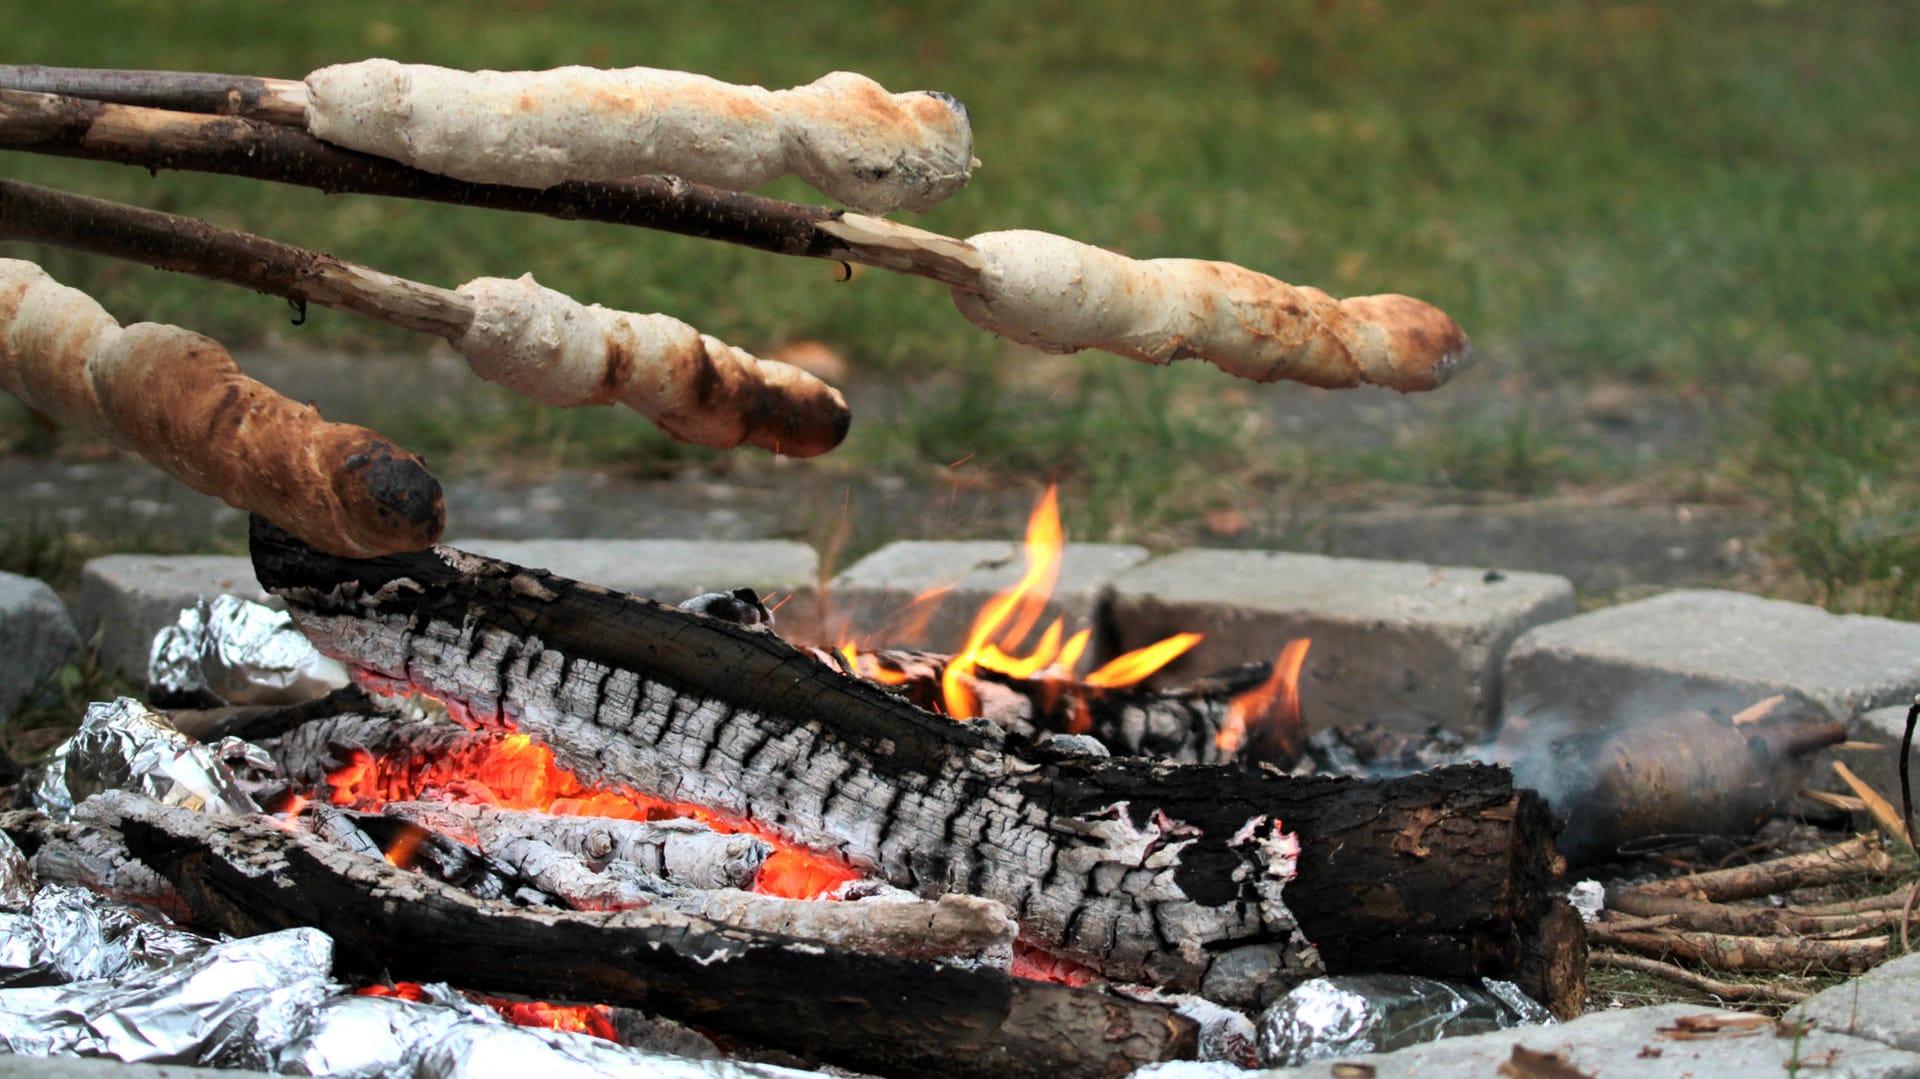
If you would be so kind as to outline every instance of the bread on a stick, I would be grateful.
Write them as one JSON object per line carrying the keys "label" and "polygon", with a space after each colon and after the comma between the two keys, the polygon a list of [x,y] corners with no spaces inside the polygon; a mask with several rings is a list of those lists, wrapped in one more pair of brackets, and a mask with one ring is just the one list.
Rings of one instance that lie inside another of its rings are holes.
{"label": "bread on a stick", "polygon": [[794,456],[813,456],[837,446],[847,432],[851,415],[840,392],[793,365],[759,359],[666,315],[632,313],[585,304],[538,284],[529,273],[517,279],[478,278],[456,290],[474,304],[474,318],[464,333],[449,340],[477,374],[548,405],[569,406],[621,403],[644,415],[676,440],[720,448],[749,444]]}
{"label": "bread on a stick", "polygon": [[964,185],[973,166],[971,129],[964,106],[947,95],[927,91],[893,94],[863,75],[838,71],[788,91],[733,85],[699,74],[650,68],[602,69],[575,66],[543,71],[466,71],[372,59],[322,68],[307,76],[308,128],[319,139],[462,180],[539,188],[570,180],[612,180],[663,172],[702,184],[744,192],[785,175],[796,175],[833,199],[867,212],[929,208]]}
{"label": "bread on a stick", "polygon": [[1374,383],[1402,391],[1429,390],[1443,383],[1470,350],[1467,336],[1451,318],[1422,300],[1391,294],[1337,300],[1316,288],[1291,285],[1231,263],[1172,258],[1141,260],[1044,232],[1019,230],[978,234],[967,241],[985,260],[981,290],[953,289],[953,300],[963,315],[982,328],[1049,352],[1066,353],[1092,347],[1154,364],[1198,357],[1232,374],[1261,382],[1288,379],[1328,389]]}
{"label": "bread on a stick", "polygon": [[323,421],[314,407],[295,403],[245,375],[218,342],[177,327],[145,322],[123,327],[86,294],[58,283],[33,263],[0,258],[0,387],[59,422],[106,437],[197,490],[263,516],[316,547],[338,556],[365,557],[426,548],[438,539],[445,519],[440,487],[421,461],[366,428]]}

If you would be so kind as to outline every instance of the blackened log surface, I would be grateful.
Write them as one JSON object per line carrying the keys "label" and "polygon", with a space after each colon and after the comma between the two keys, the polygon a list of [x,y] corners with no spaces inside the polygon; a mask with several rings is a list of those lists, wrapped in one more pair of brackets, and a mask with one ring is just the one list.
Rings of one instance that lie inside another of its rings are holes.
{"label": "blackened log surface", "polygon": [[[1584,939],[1566,930],[1547,885],[1554,866],[1549,818],[1537,798],[1515,791],[1505,770],[1474,765],[1391,781],[1308,779],[1142,761],[1071,758],[1014,746],[986,722],[952,723],[794,651],[775,637],[447,549],[356,562],[320,555],[256,521],[253,550],[258,579],[288,600],[298,623],[326,653],[465,701],[482,719],[504,712],[579,772],[757,819],[810,846],[838,852],[923,895],[957,890],[998,899],[1013,908],[1027,938],[1121,979],[1151,981],[1237,1000],[1268,995],[1312,967],[1293,920],[1337,969],[1510,977],[1560,1011],[1578,1010],[1579,985],[1544,982],[1538,971],[1583,969]],[[1287,911],[1273,894],[1282,857],[1273,819],[1308,844],[1299,879],[1286,887]]]}
{"label": "blackened log surface", "polygon": [[336,974],[349,977],[449,982],[475,990],[632,1007],[817,1060],[890,1075],[1009,1077],[1120,1077],[1145,1063],[1193,1055],[1195,1028],[1170,1010],[1067,987],[1012,979],[1006,974],[825,949],[788,938],[719,928],[700,919],[655,910],[597,913],[532,910],[483,901],[433,881],[255,820],[207,816],[118,793],[103,796],[133,850],[172,878],[203,924],[242,936],[305,924],[328,932],[336,942]]}

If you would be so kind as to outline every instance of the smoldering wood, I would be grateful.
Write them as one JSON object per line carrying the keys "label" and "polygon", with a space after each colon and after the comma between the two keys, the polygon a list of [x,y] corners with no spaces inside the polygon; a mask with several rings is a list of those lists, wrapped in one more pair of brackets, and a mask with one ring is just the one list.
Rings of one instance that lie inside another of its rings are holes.
{"label": "smoldering wood", "polygon": [[344,977],[450,982],[475,990],[630,1007],[820,1061],[888,1075],[1111,1077],[1159,1060],[1192,1056],[1195,1027],[1167,1009],[1062,986],[1016,980],[1000,972],[826,949],[790,938],[728,929],[686,915],[652,909],[599,913],[509,907],[257,820],[197,814],[116,792],[99,798],[134,852],[171,878],[202,925],[243,936],[302,924],[319,928],[335,938],[337,974]]}
{"label": "smoldering wood", "polygon": [[[1013,909],[1027,940],[1120,979],[1149,981],[1229,1000],[1266,998],[1314,968],[1313,954],[1333,968],[1509,978],[1563,1014],[1576,1014],[1584,992],[1584,945],[1577,914],[1552,892],[1552,826],[1544,804],[1499,768],[1468,765],[1390,781],[1297,778],[1125,758],[1080,760],[1023,744],[983,722],[952,723],[805,656],[773,636],[446,548],[365,562],[327,558],[258,521],[253,535],[256,572],[324,653],[460,702],[481,721],[506,713],[576,772],[746,817],[927,896],[956,890],[999,900]],[[1276,820],[1302,840],[1297,876],[1278,900],[1287,854]]]}
{"label": "smoldering wood", "polygon": [[581,860],[596,872],[619,862],[661,883],[697,889],[749,888],[772,849],[764,840],[742,833],[720,833],[693,819],[627,820],[602,817],[560,816],[542,812],[503,809],[493,806],[435,802],[400,802],[381,807],[382,814],[404,818],[491,853],[515,839],[538,839]]}
{"label": "smoldering wood", "polygon": [[100,101],[178,111],[240,116],[265,122],[305,127],[307,95],[302,81],[213,73],[87,68],[0,64],[0,88],[70,96]]}
{"label": "smoldering wood", "polygon": [[27,857],[38,881],[84,887],[122,899],[145,903],[180,921],[190,913],[169,880],[133,855],[117,829],[87,820],[57,821],[36,810],[0,811],[0,828]]}
{"label": "smoldering wood", "polygon": [[788,255],[861,263],[928,278],[965,289],[979,290],[984,264],[980,254],[963,241],[878,218],[691,184],[674,177],[646,176],[619,182],[566,182],[542,190],[457,181],[321,142],[302,130],[233,116],[202,115],[0,88],[0,148],[126,164],[144,168],[200,171],[303,186],[331,193],[375,194],[655,229]]}
{"label": "smoldering wood", "polygon": [[210,744],[229,736],[255,742],[277,738],[294,729],[317,719],[349,714],[368,714],[376,711],[379,705],[358,685],[349,684],[310,701],[290,705],[232,706],[208,709],[170,709],[167,716],[178,730],[199,742]]}

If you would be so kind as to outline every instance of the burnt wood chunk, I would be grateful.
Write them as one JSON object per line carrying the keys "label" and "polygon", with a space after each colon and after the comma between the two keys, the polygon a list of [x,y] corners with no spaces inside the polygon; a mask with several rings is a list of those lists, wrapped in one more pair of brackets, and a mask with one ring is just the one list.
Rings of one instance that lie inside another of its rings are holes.
{"label": "burnt wood chunk", "polygon": [[1003,972],[828,949],[797,939],[718,926],[703,919],[653,908],[615,912],[581,912],[519,907],[477,898],[456,888],[256,818],[216,817],[118,791],[96,798],[96,813],[117,828],[135,854],[171,878],[201,926],[246,936],[293,926],[313,926],[334,937],[336,975],[374,980],[446,981],[474,990],[631,1007],[803,1057],[885,1075],[1116,1079],[1147,1063],[1193,1056],[1196,1028],[1168,1008],[1062,986],[1012,978]]}
{"label": "burnt wood chunk", "polygon": [[367,672],[458,703],[476,722],[510,724],[552,747],[558,761],[585,778],[750,819],[927,897],[955,891],[995,899],[1012,909],[1026,942],[1116,978],[1203,993],[1225,1003],[1260,1004],[1320,968],[1511,978],[1562,1013],[1577,1011],[1584,986],[1584,940],[1548,887],[1554,865],[1550,816],[1537,795],[1515,789],[1505,769],[1468,765],[1396,780],[1307,779],[1139,759],[1071,757],[1005,734],[986,721],[953,723],[798,651],[773,635],[447,548],[359,561],[323,555],[257,519],[252,540],[256,573],[321,650]]}

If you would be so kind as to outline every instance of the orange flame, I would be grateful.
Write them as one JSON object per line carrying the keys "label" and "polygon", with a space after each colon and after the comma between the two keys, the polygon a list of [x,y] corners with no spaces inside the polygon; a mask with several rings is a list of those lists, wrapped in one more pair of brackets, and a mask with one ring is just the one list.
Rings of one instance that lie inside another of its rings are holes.
{"label": "orange flame", "polygon": [[[478,743],[475,750],[426,759],[405,750],[401,757],[378,757],[361,750],[328,776],[332,804],[368,811],[377,810],[383,803],[429,797],[560,814],[639,820],[692,817],[723,833],[744,832],[771,843],[775,849],[756,877],[754,891],[791,898],[814,898],[846,882],[860,878],[861,874],[841,859],[796,847],[754,822],[732,818],[700,806],[663,800],[623,788],[609,790],[585,786],[575,774],[558,764],[550,749],[521,732]],[[387,860],[404,868],[414,851],[397,843]]]}
{"label": "orange flame", "polygon": [[1305,637],[1288,642],[1282,649],[1266,682],[1234,698],[1215,740],[1217,748],[1228,755],[1238,752],[1245,743],[1250,732],[1257,729],[1263,731],[1287,754],[1299,752],[1301,716],[1298,681],[1311,641]]}
{"label": "orange flame", "polygon": [[[587,1034],[612,1041],[620,1041],[612,1016],[612,1009],[606,1005],[557,1005],[542,1001],[516,1001],[470,993],[464,995],[492,1008],[508,1021],[516,1025]],[[418,982],[399,981],[391,984],[373,984],[354,990],[354,996],[387,997],[416,1002],[426,1000],[425,988]]]}
{"label": "orange flame", "polygon": [[[942,698],[947,713],[958,720],[979,714],[979,701],[969,682],[970,675],[982,669],[1021,679],[1044,677],[1048,670],[1071,672],[1085,653],[1092,631],[1083,628],[1063,641],[1064,622],[1056,618],[1026,654],[1017,652],[1044,613],[1057,582],[1066,540],[1059,516],[1057,489],[1050,486],[1030,517],[1026,537],[1027,568],[1018,583],[996,595],[977,614],[964,647],[949,659],[942,676]],[[1085,679],[1096,688],[1110,688],[1137,683],[1185,652],[1201,639],[1200,634],[1180,634],[1113,660]]]}

